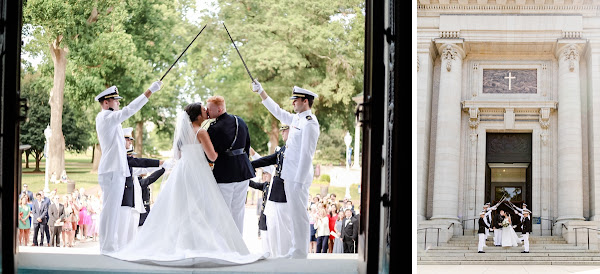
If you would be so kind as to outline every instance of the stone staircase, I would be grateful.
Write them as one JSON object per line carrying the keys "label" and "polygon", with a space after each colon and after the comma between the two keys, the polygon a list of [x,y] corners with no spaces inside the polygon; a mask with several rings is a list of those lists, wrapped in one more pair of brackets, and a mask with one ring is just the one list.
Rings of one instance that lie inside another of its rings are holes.
{"label": "stone staircase", "polygon": [[530,253],[521,253],[524,249],[521,243],[518,247],[497,247],[493,245],[493,234],[487,238],[486,243],[487,247],[482,250],[486,253],[478,253],[477,249],[478,241],[477,236],[453,236],[448,242],[436,247],[434,242],[432,246],[424,250],[423,244],[417,247],[417,264],[424,265],[478,265],[489,264],[536,265],[600,265],[600,252],[597,250],[588,250],[587,245],[581,245],[569,244],[564,240],[562,236],[530,236]]}

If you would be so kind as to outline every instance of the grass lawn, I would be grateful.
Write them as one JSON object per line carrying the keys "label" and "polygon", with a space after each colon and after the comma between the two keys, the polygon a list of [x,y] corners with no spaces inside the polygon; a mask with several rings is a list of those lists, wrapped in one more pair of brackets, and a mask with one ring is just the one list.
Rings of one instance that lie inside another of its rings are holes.
{"label": "grass lawn", "polygon": [[[67,152],[65,152],[65,168],[68,178],[76,182],[75,186],[77,189],[84,188],[88,194],[94,193],[99,189],[97,177],[97,174],[89,173],[92,168],[92,156],[91,152],[78,154]],[[22,183],[28,185],[28,189],[35,193],[44,189],[45,183],[45,158],[42,159],[40,163],[40,172],[32,172],[35,168],[35,160],[30,155],[29,160],[29,168],[25,168],[25,154],[23,154],[22,165]],[[61,183],[57,184],[53,184],[49,182],[48,186],[50,190],[57,189],[57,193],[62,194],[67,194],[67,184]],[[61,175],[57,174],[57,178]],[[52,176],[49,173],[49,178]]]}

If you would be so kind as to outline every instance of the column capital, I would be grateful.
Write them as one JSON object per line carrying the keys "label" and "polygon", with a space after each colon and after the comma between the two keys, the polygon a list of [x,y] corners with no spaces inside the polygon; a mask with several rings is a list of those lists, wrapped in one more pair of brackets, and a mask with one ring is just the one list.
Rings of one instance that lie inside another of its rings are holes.
{"label": "column capital", "polygon": [[465,57],[465,52],[462,43],[458,44],[454,43],[441,43],[437,44],[438,48],[438,53],[439,51],[442,61],[446,63],[446,70],[451,72],[452,66],[452,61],[461,60]]}
{"label": "column capital", "polygon": [[580,55],[583,51],[585,47],[585,43],[583,43],[579,40],[567,41],[564,39],[557,42],[557,49],[555,54],[559,62],[568,62],[570,71],[573,71],[575,67],[574,68],[575,63],[579,62],[580,58]]}

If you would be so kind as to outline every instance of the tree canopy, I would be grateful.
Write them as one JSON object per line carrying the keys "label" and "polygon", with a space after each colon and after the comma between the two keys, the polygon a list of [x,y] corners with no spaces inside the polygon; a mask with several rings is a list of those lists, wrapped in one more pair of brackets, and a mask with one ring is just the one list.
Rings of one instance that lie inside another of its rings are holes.
{"label": "tree canopy", "polygon": [[[123,123],[123,127],[134,127],[137,149],[141,149],[147,138],[171,139],[175,114],[186,104],[215,95],[226,97],[227,112],[241,116],[249,126],[252,145],[257,152],[266,154],[267,142],[282,145],[279,135],[279,122],[262,106],[260,97],[251,91],[251,81],[223,26],[225,24],[254,78],[259,80],[272,98],[284,108],[292,112],[289,97],[294,86],[305,88],[319,94],[312,108],[321,125],[321,138],[315,158],[322,161],[339,162],[345,158],[345,147],[342,142],[345,132],[353,128],[355,103],[351,99],[363,90],[364,2],[355,0],[320,1],[315,0],[297,1],[214,1],[212,6],[196,10],[194,0],[108,0],[88,1],[28,0],[24,7],[24,33],[33,39],[23,47],[23,51],[33,56],[41,56],[44,64],[37,69],[46,77],[45,97],[56,89],[57,64],[51,49],[58,48],[65,50],[64,87],[65,109],[77,112],[81,119],[60,121],[80,126],[87,131],[88,142],[95,142],[94,118],[100,108],[93,98],[108,86],[116,85],[123,98],[121,104],[126,105],[163,74],[203,26],[208,26],[164,80],[163,88],[135,115]],[[154,124],[154,132],[148,133],[144,126],[148,123]],[[170,144],[162,140],[148,140],[148,144]],[[66,149],[78,149],[79,145],[67,142]],[[33,69],[25,63],[26,73],[33,73]],[[190,19],[189,14],[196,15],[196,20]],[[71,132],[64,132],[66,142],[67,136]]]}

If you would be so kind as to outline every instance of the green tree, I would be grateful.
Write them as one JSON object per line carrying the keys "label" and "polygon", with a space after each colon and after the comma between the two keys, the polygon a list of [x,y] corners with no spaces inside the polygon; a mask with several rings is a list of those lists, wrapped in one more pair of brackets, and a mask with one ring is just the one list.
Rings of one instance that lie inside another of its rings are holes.
{"label": "green tree", "polygon": [[82,39],[88,37],[94,37],[99,41],[103,41],[108,45],[121,44],[127,41],[123,36],[124,32],[117,24],[124,18],[123,7],[124,3],[116,0],[83,1],[71,0],[61,1],[55,0],[29,0],[24,3],[23,17],[24,23],[40,28],[39,43],[47,45],[53,64],[53,85],[50,91],[50,127],[53,133],[49,141],[48,152],[52,157],[48,164],[49,172],[60,174],[65,165],[64,160],[65,141],[62,129],[62,119],[66,78],[68,73],[68,57],[76,62],[83,64],[88,62],[86,54],[79,54],[87,52],[85,48],[93,47],[98,44],[78,43]]}
{"label": "green tree", "polygon": [[192,52],[195,62],[190,64],[190,77],[194,80],[190,85],[200,91],[199,97],[218,93],[226,98],[228,112],[240,115],[249,125],[253,146],[257,152],[263,153],[268,141],[274,144],[279,142],[279,123],[262,105],[258,96],[251,91],[250,79],[222,24],[224,22],[253,76],[259,80],[272,98],[283,108],[293,112],[289,99],[293,86],[303,87],[319,94],[312,108],[320,123],[322,131],[327,131],[331,128],[352,128],[354,105],[352,97],[362,91],[362,74],[364,31],[364,2],[349,0],[337,1],[288,1],[266,0],[245,2],[233,1],[218,1],[217,13],[204,12],[203,21],[214,27],[210,29],[211,39],[202,41],[197,51]]}
{"label": "green tree", "polygon": [[[52,57],[54,72],[54,86],[51,93],[51,127],[54,133],[51,142],[53,153],[63,155],[65,144],[61,143],[63,132],[54,129],[63,123],[61,116],[65,99],[77,105],[92,127],[90,134],[96,134],[93,129],[94,119],[100,108],[93,99],[98,93],[112,85],[118,86],[125,105],[143,92],[175,58],[173,57],[181,47],[179,41],[188,40],[186,25],[182,24],[180,10],[185,10],[191,1],[154,0],[150,1],[136,0],[119,1],[115,0],[82,1],[72,0],[62,1],[54,0],[29,0],[24,7],[24,22],[37,41],[23,48]],[[173,77],[165,80],[165,88],[138,113],[122,125],[140,128],[146,120],[155,123],[159,131],[169,131],[170,124],[167,120],[177,103],[178,77]],[[52,159],[51,170],[61,170],[64,166],[64,156]],[[143,148],[142,130],[136,130],[137,149]],[[94,159],[99,159],[99,148],[97,143],[94,147]],[[177,75],[177,67],[171,73]],[[95,135],[92,139],[97,142]]]}
{"label": "green tree", "polygon": [[[40,71],[33,73],[25,73],[22,80],[21,92],[23,97],[27,98],[29,107],[28,118],[21,128],[21,135],[20,144],[31,144],[31,148],[27,151],[27,160],[30,153],[34,156],[35,162],[35,167],[34,171],[40,171],[40,161],[44,155],[45,137],[43,132],[50,123],[50,107],[48,102],[49,92],[52,86],[52,77],[47,75],[45,77]],[[63,120],[66,122],[62,125],[62,131],[65,132],[64,138],[67,150],[72,151],[80,152],[86,149],[90,145],[89,127],[81,117],[80,111],[69,103],[64,104]]]}

